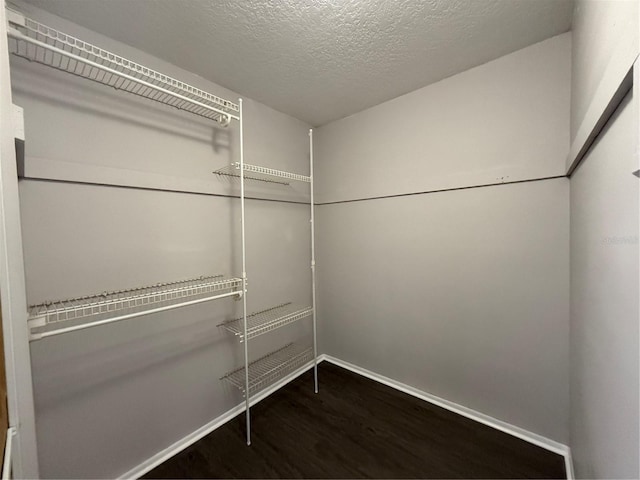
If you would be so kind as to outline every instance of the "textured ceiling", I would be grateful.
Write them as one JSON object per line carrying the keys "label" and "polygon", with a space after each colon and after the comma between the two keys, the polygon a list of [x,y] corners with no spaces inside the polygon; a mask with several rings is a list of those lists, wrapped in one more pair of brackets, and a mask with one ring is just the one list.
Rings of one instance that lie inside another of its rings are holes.
{"label": "textured ceiling", "polygon": [[36,6],[145,51],[217,83],[316,126],[343,117],[450,76],[570,29],[572,9],[571,0],[177,0],[26,0]]}

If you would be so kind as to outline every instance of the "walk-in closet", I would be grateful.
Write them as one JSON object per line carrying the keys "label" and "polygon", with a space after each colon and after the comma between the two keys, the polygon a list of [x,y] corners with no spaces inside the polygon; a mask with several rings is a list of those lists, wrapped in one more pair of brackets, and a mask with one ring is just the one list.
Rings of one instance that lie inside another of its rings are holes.
{"label": "walk-in closet", "polygon": [[3,478],[637,478],[640,474],[640,224],[640,2],[636,0],[537,0],[237,2],[206,0],[0,0],[0,292],[4,365],[0,377]]}

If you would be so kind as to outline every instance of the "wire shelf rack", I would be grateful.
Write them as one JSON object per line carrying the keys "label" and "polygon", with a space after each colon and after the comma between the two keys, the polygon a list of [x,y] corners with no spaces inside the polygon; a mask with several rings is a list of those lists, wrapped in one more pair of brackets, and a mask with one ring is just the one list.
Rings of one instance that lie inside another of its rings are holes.
{"label": "wire shelf rack", "polygon": [[[313,360],[313,351],[312,347],[303,346],[295,343],[291,343],[254,361],[249,364],[249,396],[263,389]],[[245,382],[245,368],[243,367],[226,374],[221,379],[229,382],[233,385],[238,388],[246,395]]]}
{"label": "wire shelf rack", "polygon": [[31,341],[41,338],[122,320],[226,297],[242,295],[242,279],[236,278],[224,279],[222,275],[217,275],[130,289],[110,292],[94,295],[33,305],[28,308],[29,317],[28,321]]}
{"label": "wire shelf rack", "polygon": [[[268,168],[244,163],[243,167],[245,179],[254,180],[270,183],[274,183],[284,185],[290,185],[289,180],[298,181],[307,183],[311,183],[311,177],[293,173]],[[212,173],[219,175],[240,178],[240,163],[236,162],[215,171]]]}
{"label": "wire shelf rack", "polygon": [[215,121],[225,126],[233,119],[239,120],[239,109],[238,105],[103,49],[40,23],[12,10],[7,10],[9,23],[8,30],[10,52],[15,55],[86,79],[124,91]]}
{"label": "wire shelf rack", "polygon": [[[288,302],[247,316],[247,340],[269,332],[309,316],[313,313],[312,307],[302,307]],[[218,325],[239,337],[240,342],[244,342],[243,317],[226,321]]]}

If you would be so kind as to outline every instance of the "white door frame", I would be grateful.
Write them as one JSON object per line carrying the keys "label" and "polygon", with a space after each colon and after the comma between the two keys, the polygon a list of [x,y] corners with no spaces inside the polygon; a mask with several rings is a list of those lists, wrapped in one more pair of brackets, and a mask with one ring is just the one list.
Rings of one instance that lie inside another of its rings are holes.
{"label": "white door frame", "polygon": [[39,478],[39,473],[36,441],[31,364],[27,323],[27,305],[16,160],[9,65],[9,59],[6,22],[5,0],[0,0],[0,297],[2,301],[2,324],[4,336],[9,423],[16,431],[12,452],[12,469],[14,478]]}

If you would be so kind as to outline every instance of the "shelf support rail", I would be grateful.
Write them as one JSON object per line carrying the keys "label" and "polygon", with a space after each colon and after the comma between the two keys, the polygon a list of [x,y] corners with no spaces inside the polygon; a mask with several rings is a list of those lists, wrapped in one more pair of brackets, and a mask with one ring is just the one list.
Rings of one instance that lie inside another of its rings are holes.
{"label": "shelf support rail", "polygon": [[314,392],[317,393],[319,388],[318,383],[317,360],[317,337],[316,314],[316,288],[315,265],[315,237],[314,214],[314,194],[313,171],[313,129],[309,129],[310,173],[309,179],[310,187],[310,211],[311,239],[311,264],[312,286],[312,314],[313,336],[313,347],[314,379]]}
{"label": "shelf support rail", "polygon": [[245,188],[244,168],[243,115],[243,99],[239,98],[239,122],[240,132],[239,136],[240,146],[240,181],[241,193],[240,197],[241,203],[241,232],[242,254],[242,288],[244,295],[242,296],[243,304],[243,336],[245,340],[243,343],[244,347],[245,379],[245,393],[246,439],[247,445],[251,445],[251,421],[250,414],[249,371],[248,340],[247,336],[248,330],[246,292],[246,285],[247,281],[246,270],[245,220]]}

